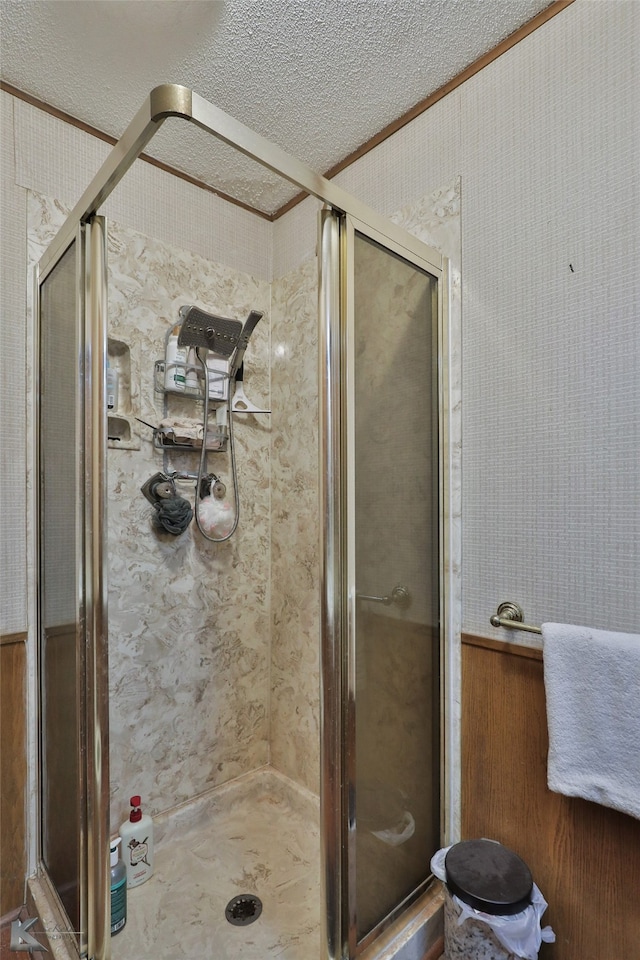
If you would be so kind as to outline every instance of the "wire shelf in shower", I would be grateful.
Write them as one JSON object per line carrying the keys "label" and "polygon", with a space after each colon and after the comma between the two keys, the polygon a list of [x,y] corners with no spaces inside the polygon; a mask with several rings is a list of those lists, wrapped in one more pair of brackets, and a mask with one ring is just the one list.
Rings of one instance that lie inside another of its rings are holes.
{"label": "wire shelf in shower", "polygon": [[[156,360],[154,366],[154,393],[163,396],[167,394],[190,399],[204,401],[205,396],[204,385],[202,376],[198,376],[198,386],[190,386],[186,382],[179,388],[167,387],[165,378],[167,365],[165,360]],[[230,375],[209,369],[208,373],[209,387],[209,399],[211,403],[226,402],[225,382],[229,380]],[[169,365],[183,371],[185,382],[187,374],[192,368],[192,364],[174,361]]]}

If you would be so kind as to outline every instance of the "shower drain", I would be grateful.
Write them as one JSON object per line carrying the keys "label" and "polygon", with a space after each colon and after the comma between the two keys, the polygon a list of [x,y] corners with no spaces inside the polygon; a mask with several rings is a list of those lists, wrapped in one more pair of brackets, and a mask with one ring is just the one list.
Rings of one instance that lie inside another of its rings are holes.
{"label": "shower drain", "polygon": [[238,925],[247,925],[257,920],[262,911],[262,902],[258,897],[248,894],[235,896],[230,900],[225,909],[225,914],[226,918],[231,924]]}

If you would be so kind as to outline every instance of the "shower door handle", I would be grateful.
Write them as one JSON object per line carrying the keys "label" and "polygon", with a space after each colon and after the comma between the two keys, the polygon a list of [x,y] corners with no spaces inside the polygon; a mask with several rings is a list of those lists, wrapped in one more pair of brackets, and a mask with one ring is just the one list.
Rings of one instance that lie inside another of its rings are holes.
{"label": "shower door handle", "polygon": [[405,607],[409,605],[411,598],[409,590],[405,586],[397,585],[392,590],[390,594],[386,596],[372,596],[356,594],[356,600],[367,601],[381,603],[387,606],[394,604],[400,607]]}

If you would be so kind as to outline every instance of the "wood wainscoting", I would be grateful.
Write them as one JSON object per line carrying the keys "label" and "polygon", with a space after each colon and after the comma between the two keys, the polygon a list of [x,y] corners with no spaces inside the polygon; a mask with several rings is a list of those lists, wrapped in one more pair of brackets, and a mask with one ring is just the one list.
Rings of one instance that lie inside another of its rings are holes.
{"label": "wood wainscoting", "polygon": [[0,889],[0,917],[23,905],[26,870],[26,790],[27,772],[26,749],[26,633],[0,635]]}
{"label": "wood wainscoting", "polygon": [[549,791],[545,774],[548,745],[542,651],[464,634],[462,652],[462,838],[489,837],[505,844],[524,858],[549,905],[543,920],[554,928],[557,943],[541,945],[540,960],[638,960],[640,956],[640,820],[585,800],[566,797]]}

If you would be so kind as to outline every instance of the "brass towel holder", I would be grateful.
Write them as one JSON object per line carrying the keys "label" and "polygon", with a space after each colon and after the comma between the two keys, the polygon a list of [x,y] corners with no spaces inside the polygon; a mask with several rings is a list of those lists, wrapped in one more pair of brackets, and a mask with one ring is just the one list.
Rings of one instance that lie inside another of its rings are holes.
{"label": "brass towel holder", "polygon": [[518,604],[511,601],[506,601],[499,604],[497,611],[490,619],[491,626],[500,627],[519,630],[541,635],[542,631],[540,627],[529,625],[524,623],[524,614],[522,609]]}

